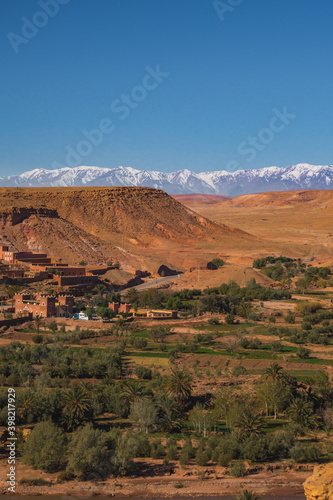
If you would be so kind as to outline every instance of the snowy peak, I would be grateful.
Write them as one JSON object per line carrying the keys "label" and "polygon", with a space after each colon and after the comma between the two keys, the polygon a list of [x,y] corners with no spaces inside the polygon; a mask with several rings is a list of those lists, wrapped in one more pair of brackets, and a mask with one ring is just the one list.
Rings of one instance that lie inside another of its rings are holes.
{"label": "snowy peak", "polygon": [[129,167],[120,166],[112,169],[95,166],[81,166],[73,168],[63,168],[52,170],[42,169],[35,169],[16,175],[0,178],[0,186],[7,187],[40,187],[101,186],[143,186],[161,189],[170,194],[183,194],[196,193],[235,196],[266,191],[281,191],[303,189],[333,189],[333,165],[313,165],[301,163],[284,168],[273,166],[267,168],[229,172],[224,170],[195,173],[187,169],[166,173],[156,171],[140,170]]}

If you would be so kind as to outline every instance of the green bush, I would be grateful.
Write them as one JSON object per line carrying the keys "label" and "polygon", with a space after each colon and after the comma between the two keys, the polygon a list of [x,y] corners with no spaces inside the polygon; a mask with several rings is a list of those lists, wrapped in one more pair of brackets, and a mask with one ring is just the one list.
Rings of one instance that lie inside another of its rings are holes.
{"label": "green bush", "polygon": [[176,460],[176,459],[178,455],[177,442],[175,439],[171,438],[167,441],[167,458],[170,460]]}
{"label": "green bush", "polygon": [[135,375],[140,379],[145,380],[151,380],[152,378],[152,370],[149,369],[149,368],[142,366],[137,366],[134,370]]}
{"label": "green bush", "polygon": [[203,451],[199,449],[198,448],[195,459],[197,465],[201,466],[205,466],[207,464],[208,460],[208,458],[204,451]]}
{"label": "green bush", "polygon": [[309,359],[310,355],[310,350],[307,349],[302,346],[298,348],[297,353],[298,357],[302,359]]}
{"label": "green bush", "polygon": [[44,421],[37,424],[27,438],[26,442],[23,447],[23,461],[27,464],[33,466],[34,468],[41,469],[51,472],[58,470],[65,466],[66,460],[66,441],[64,432],[49,421]]}
{"label": "green bush", "polygon": [[70,472],[66,470],[64,470],[59,473],[57,477],[57,482],[60,483],[66,482],[74,479],[75,476]]}
{"label": "green bush", "polygon": [[246,471],[245,464],[241,461],[237,461],[229,467],[229,473],[234,477],[242,477],[244,476]]}
{"label": "green bush", "polygon": [[242,365],[239,365],[235,366],[232,372],[233,375],[237,377],[243,375],[245,375],[247,372],[246,368]]}
{"label": "green bush", "polygon": [[209,324],[212,325],[218,325],[219,323],[219,319],[216,317],[212,318],[211,317],[208,321]]}
{"label": "green bush", "polygon": [[151,442],[151,457],[155,459],[161,458],[165,456],[165,449],[163,445],[162,444],[160,439],[158,439]]}
{"label": "green bush", "polygon": [[298,442],[290,451],[290,455],[292,459],[296,462],[301,463],[307,463],[318,462],[321,454],[321,450],[319,446],[315,444]]}
{"label": "green bush", "polygon": [[56,322],[57,321],[50,321],[52,322],[48,323],[48,327],[50,330],[54,332],[58,330],[58,326]]}
{"label": "green bush", "polygon": [[107,434],[101,431],[93,429],[92,424],[87,424],[74,432],[71,437],[69,444],[68,463],[67,470],[75,475],[79,480],[85,480],[89,477],[95,477],[106,476],[111,470],[111,465],[108,457],[107,448]]}

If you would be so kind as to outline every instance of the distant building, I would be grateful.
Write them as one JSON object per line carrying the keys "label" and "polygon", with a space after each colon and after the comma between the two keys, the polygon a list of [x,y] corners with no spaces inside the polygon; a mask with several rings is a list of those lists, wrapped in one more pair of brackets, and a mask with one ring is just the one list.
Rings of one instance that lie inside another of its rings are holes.
{"label": "distant building", "polygon": [[56,298],[52,296],[45,294],[39,294],[34,297],[29,294],[18,294],[14,296],[15,304],[15,314],[26,314],[31,313],[34,317],[37,316],[45,318],[46,317],[51,317],[55,316],[56,310],[55,301],[56,303]]}
{"label": "distant building", "polygon": [[132,308],[131,305],[132,304],[124,303],[109,303],[108,306],[111,309],[116,313],[114,314],[125,313],[130,313]]}
{"label": "distant building", "polygon": [[172,319],[177,318],[177,315],[178,311],[170,310],[150,310],[147,312],[147,316],[148,318],[159,319]]}
{"label": "distant building", "polygon": [[85,285],[96,284],[100,281],[99,280],[98,276],[84,276],[86,275],[80,276],[75,275],[71,276],[65,276],[54,274],[53,277],[58,283],[59,286],[78,285]]}
{"label": "distant building", "polygon": [[48,258],[46,254],[42,253],[26,252],[15,252],[7,246],[3,245],[0,248],[0,259],[4,260],[12,264],[16,261],[34,263],[40,262],[47,263],[52,261]]}
{"label": "distant building", "polygon": [[70,295],[59,295],[57,298],[46,294],[37,294],[34,296],[22,293],[14,295],[15,307],[15,314],[26,314],[31,313],[34,317],[38,316],[42,318],[51,317],[70,317],[73,315],[74,301],[74,297]]}

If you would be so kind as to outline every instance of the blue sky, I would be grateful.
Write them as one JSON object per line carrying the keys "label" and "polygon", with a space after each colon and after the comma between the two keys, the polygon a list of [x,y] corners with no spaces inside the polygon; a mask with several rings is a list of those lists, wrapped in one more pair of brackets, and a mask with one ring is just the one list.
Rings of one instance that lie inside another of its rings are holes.
{"label": "blue sky", "polygon": [[[36,168],[54,168],[62,166],[95,165],[112,168],[120,165],[168,172],[184,168],[195,171],[286,166],[300,162],[332,164],[333,69],[332,62],[333,37],[332,32],[333,4],[331,0],[312,1],[308,0],[222,0],[216,4],[211,0],[0,0],[0,53],[2,69],[0,83],[0,177]],[[272,121],[280,112],[284,117],[280,122]]]}

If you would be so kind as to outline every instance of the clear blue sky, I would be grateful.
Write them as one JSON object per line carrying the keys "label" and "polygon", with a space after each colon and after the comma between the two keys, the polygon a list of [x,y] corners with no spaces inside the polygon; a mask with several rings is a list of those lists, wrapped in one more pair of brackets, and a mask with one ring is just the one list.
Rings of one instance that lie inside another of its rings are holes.
{"label": "clear blue sky", "polygon": [[[35,168],[54,168],[57,164],[66,166],[67,147],[75,149],[81,145],[86,156],[79,155],[79,164],[114,168],[119,165],[151,170],[170,171],[186,168],[196,171],[263,167],[272,165],[285,166],[300,162],[332,164],[333,68],[332,0],[230,0],[220,1],[220,16],[211,0],[68,0],[50,0],[57,14],[40,14],[44,0],[0,0],[0,48],[1,64],[0,93],[0,176],[19,173]],[[270,130],[275,111],[285,108],[293,117],[288,124],[274,123],[274,131]],[[84,148],[81,143],[85,138],[82,132],[100,127],[101,120],[106,129]],[[261,137],[252,154],[245,154],[250,136],[257,138]],[[156,69],[158,64],[164,76],[156,79],[148,75],[146,68]],[[131,94],[130,103],[119,109],[120,101]],[[230,6],[223,15],[223,3]],[[143,82],[150,88],[145,90],[142,86]]]}

